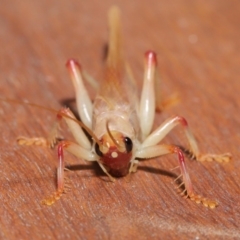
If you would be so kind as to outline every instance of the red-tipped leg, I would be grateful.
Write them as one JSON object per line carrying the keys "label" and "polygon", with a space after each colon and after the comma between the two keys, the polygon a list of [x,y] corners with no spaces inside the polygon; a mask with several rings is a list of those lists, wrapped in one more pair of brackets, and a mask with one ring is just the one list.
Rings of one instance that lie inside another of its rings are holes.
{"label": "red-tipped leg", "polygon": [[[140,149],[136,152],[136,158],[143,159],[149,159],[157,157],[168,154],[173,153],[177,154],[181,173],[175,180],[175,182],[180,182],[178,187],[177,188],[181,194],[181,195],[187,197],[185,198],[189,198],[197,203],[201,203],[205,206],[210,208],[214,208],[218,205],[216,201],[213,201],[203,197],[194,193],[193,188],[187,169],[184,157],[184,155],[180,148],[170,145],[153,145],[155,146],[151,146]],[[182,179],[182,181],[179,180]]]}
{"label": "red-tipped leg", "polygon": [[95,153],[90,150],[83,147],[77,143],[76,143],[69,141],[63,141],[59,143],[58,148],[58,159],[57,180],[57,191],[55,192],[49,197],[42,201],[43,204],[47,205],[51,205],[59,199],[63,193],[65,193],[67,189],[69,187],[66,183],[66,179],[64,175],[64,170],[66,170],[64,167],[64,155],[63,151],[67,151],[77,157],[81,159],[83,159],[87,161],[97,161],[98,157]]}
{"label": "red-tipped leg", "polygon": [[42,204],[47,205],[51,205],[57,201],[65,191],[66,188],[65,183],[66,178],[64,176],[64,158],[63,149],[68,146],[68,142],[64,141],[65,142],[61,142],[58,146],[58,161],[57,178],[57,191],[53,193],[50,197],[47,198],[42,201]]}
{"label": "red-tipped leg", "polygon": [[198,161],[212,161],[214,160],[220,162],[227,162],[231,159],[232,155],[230,153],[218,154],[220,155],[214,154],[201,154],[199,151],[197,143],[191,131],[185,118],[184,118],[180,116],[176,116],[168,119],[164,122],[145,139],[142,144],[142,147],[146,147],[155,145],[159,143],[167,134],[173,130],[176,126],[181,125],[183,128],[189,144],[191,148],[187,149],[183,148],[184,147],[179,147],[190,159],[194,159]]}
{"label": "red-tipped leg", "polygon": [[[180,149],[176,147],[174,150],[178,155],[179,162],[181,173],[175,180],[175,182],[179,181],[179,179],[183,178],[183,181],[179,184],[177,188],[180,193],[180,195],[191,199],[191,200],[196,202],[197,203],[201,203],[206,207],[208,207],[212,209],[216,207],[218,204],[216,201],[208,199],[199,195],[196,195],[193,191],[192,183],[191,182],[186,166],[183,153]],[[184,188],[183,190],[181,189]]]}
{"label": "red-tipped leg", "polygon": [[75,89],[76,99],[77,104],[78,112],[82,121],[87,127],[91,129],[92,125],[92,108],[93,108],[91,99],[90,98],[84,83],[83,78],[83,73],[80,65],[77,61],[73,59],[69,59],[66,64],[68,70],[73,84]]}
{"label": "red-tipped leg", "polygon": [[47,137],[48,138],[40,137],[31,137],[33,138],[25,137],[18,137],[17,139],[17,143],[20,145],[32,146],[32,145],[44,147],[54,148],[61,139],[62,141],[62,136],[61,138],[59,134],[60,126],[60,120],[57,116],[57,121],[53,126]]}
{"label": "red-tipped leg", "polygon": [[156,72],[157,62],[157,58],[156,53],[152,51],[149,51],[145,53],[145,63],[144,78],[140,101],[139,110],[140,126],[142,135],[142,139],[145,139],[149,134],[151,132],[154,120],[155,112],[155,90],[154,88],[155,84]]}

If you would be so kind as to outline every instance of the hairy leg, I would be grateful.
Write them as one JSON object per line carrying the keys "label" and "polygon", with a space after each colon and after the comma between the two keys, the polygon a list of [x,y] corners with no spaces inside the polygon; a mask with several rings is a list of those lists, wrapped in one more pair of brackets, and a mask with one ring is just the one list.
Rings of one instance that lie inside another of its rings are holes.
{"label": "hairy leg", "polygon": [[182,192],[181,190],[181,195],[187,197],[185,198],[189,198],[197,203],[201,203],[205,206],[211,208],[215,208],[218,204],[216,201],[210,200],[194,193],[192,184],[188,172],[184,158],[183,152],[178,147],[171,145],[155,145],[157,146],[152,146],[146,147],[141,149],[136,152],[136,158],[149,159],[160,156],[173,153],[177,155],[178,157],[179,165],[181,172],[181,173],[175,181],[180,180],[182,177],[182,182],[179,184],[178,189],[179,189],[184,186],[184,188]]}

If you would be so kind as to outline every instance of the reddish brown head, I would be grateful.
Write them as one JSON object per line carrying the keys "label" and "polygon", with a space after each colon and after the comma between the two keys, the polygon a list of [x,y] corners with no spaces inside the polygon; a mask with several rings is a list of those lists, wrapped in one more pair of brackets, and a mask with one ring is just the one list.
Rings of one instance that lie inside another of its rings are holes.
{"label": "reddish brown head", "polygon": [[113,176],[118,177],[124,176],[129,173],[128,172],[130,163],[132,156],[132,151],[133,145],[131,139],[127,137],[123,136],[123,134],[119,132],[115,131],[110,131],[103,135],[104,136],[100,139],[101,145],[99,146],[96,142],[95,148],[96,154],[98,154],[100,158],[100,162],[106,167],[109,173]]}

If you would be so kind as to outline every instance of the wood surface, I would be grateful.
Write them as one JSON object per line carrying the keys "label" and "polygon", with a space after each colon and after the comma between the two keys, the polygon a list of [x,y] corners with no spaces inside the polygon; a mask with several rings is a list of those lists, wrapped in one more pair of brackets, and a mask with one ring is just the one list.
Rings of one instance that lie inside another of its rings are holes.
{"label": "wood surface", "polygon": [[[180,197],[174,188],[173,180],[178,173],[170,171],[179,163],[174,155],[142,162],[137,173],[111,183],[96,164],[90,164],[65,153],[67,164],[78,164],[79,171],[72,171],[68,174],[73,188],[51,207],[41,205],[41,200],[56,190],[56,171],[57,163],[56,150],[34,147],[18,146],[15,139],[19,136],[46,136],[55,119],[55,114],[42,109],[0,101],[0,130],[1,134],[0,155],[0,239],[240,239],[240,161],[239,156],[240,134],[239,101],[240,81],[240,52],[240,2],[236,0],[188,0],[172,1],[164,0],[118,1],[48,0],[34,1],[30,0],[18,1],[1,1],[0,16],[0,97],[27,101],[59,110],[63,103],[74,98],[74,90],[65,66],[66,61],[71,57],[78,59],[83,67],[96,79],[101,79],[104,62],[104,49],[107,43],[107,12],[111,5],[116,4],[121,8],[124,37],[124,51],[140,87],[143,74],[143,53],[150,49],[157,51],[159,67],[162,77],[162,88],[164,99],[177,92],[182,100],[179,104],[156,116],[155,127],[165,119],[176,114],[183,116],[187,119],[198,141],[201,151],[215,153],[232,152],[233,160],[227,164],[211,163],[203,163],[187,160],[189,172],[196,192],[207,197],[218,200],[220,206],[212,210]],[[181,128],[177,128],[164,141],[188,146]],[[65,129],[64,136],[71,139],[71,134]],[[91,97],[96,93],[88,86]]]}

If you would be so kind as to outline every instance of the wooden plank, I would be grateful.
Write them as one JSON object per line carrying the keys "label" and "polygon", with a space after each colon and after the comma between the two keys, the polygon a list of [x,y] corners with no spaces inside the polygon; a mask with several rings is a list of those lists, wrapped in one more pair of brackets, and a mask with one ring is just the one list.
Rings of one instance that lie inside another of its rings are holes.
{"label": "wooden plank", "polygon": [[[55,189],[57,160],[55,151],[41,148],[17,146],[15,139],[19,136],[46,136],[55,118],[54,114],[34,108],[0,101],[0,129],[1,133],[0,156],[1,167],[0,172],[1,198],[0,217],[0,239],[44,239],[121,239],[125,238],[152,239],[238,239],[240,234],[239,143],[240,136],[239,129],[240,123],[238,111],[240,107],[239,94],[239,49],[240,45],[239,12],[240,2],[232,0],[228,1],[201,0],[161,1],[145,0],[133,2],[125,1],[118,1],[123,14],[123,25],[126,55],[140,85],[143,74],[143,55],[146,50],[153,49],[158,53],[159,67],[163,80],[163,93],[166,97],[175,92],[180,93],[181,103],[157,116],[155,126],[159,125],[167,117],[178,114],[187,118],[203,152],[232,152],[233,160],[227,164],[187,162],[195,190],[201,194],[219,201],[219,208],[211,210],[180,197],[176,192],[172,183],[174,176],[170,169],[176,166],[177,162],[174,156],[168,156],[142,163],[137,173],[127,177],[119,179],[114,183],[109,182],[96,164],[91,165],[66,154],[66,159],[70,164],[77,163],[84,170],[68,174],[72,184],[72,190],[51,207],[41,206],[40,201]],[[34,103],[59,109],[62,101],[74,97],[74,91],[64,64],[69,57],[78,58],[83,67],[97,79],[101,79],[103,66],[103,50],[107,40],[107,12],[113,1],[107,1],[33,1],[27,0],[21,2],[5,1],[0,7],[0,94],[2,98],[26,99]],[[177,143],[186,143],[180,128],[167,137],[166,142]],[[95,92],[90,90],[92,98]],[[72,137],[66,130],[66,136]]]}

